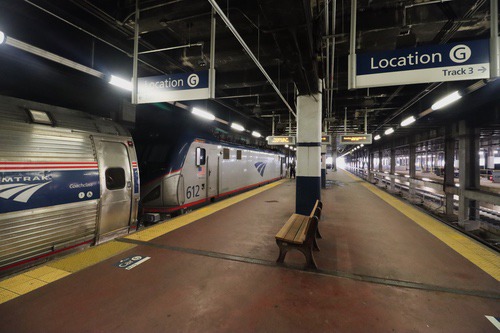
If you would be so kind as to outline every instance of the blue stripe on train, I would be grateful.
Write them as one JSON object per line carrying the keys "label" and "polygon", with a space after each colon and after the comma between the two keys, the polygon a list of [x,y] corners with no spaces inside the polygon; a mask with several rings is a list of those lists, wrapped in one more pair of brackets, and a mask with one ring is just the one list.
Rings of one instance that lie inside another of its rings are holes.
{"label": "blue stripe on train", "polygon": [[33,171],[12,171],[0,172],[0,213],[5,213],[24,210],[83,201],[100,199],[99,173],[96,168],[95,170],[55,170]]}

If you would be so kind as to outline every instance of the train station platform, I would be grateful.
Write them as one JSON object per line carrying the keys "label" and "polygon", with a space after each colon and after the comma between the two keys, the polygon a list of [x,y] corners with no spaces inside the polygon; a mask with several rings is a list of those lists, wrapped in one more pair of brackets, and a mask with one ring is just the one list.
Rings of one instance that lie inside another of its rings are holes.
{"label": "train station platform", "polygon": [[344,171],[328,172],[327,188],[322,191],[323,210],[320,225],[323,238],[318,240],[321,250],[314,253],[319,270],[304,270],[305,259],[300,252],[289,252],[283,265],[277,264],[278,250],[274,237],[295,209],[295,180],[283,180],[216,203],[130,235],[47,264],[0,282],[0,332],[498,332],[500,312],[500,255],[418,210]]}

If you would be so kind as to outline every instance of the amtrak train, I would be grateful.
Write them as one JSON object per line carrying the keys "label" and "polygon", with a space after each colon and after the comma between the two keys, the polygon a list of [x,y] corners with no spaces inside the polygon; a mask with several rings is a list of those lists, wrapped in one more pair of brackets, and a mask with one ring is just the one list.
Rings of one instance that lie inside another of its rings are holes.
{"label": "amtrak train", "polygon": [[81,112],[9,97],[0,97],[0,275],[41,260],[68,249],[95,244],[136,229],[137,223],[138,204],[140,196],[139,171],[134,142],[130,134],[125,128],[110,120],[97,117]]}
{"label": "amtrak train", "polygon": [[[143,161],[145,165],[142,176],[141,199],[143,213],[158,213],[162,215],[176,215],[195,206],[201,205],[229,195],[280,179],[285,176],[285,156],[277,152],[261,150],[244,146],[210,140],[197,137],[191,138],[184,138],[177,141],[170,149],[170,153],[164,152],[161,142],[149,146],[149,152]],[[153,163],[156,167],[152,169],[148,167],[148,163]]]}
{"label": "amtrak train", "polygon": [[[247,140],[220,126],[215,127],[193,116],[185,110],[150,108],[142,113],[138,117],[149,117],[146,121],[140,121],[135,133],[141,173],[141,210],[148,217],[161,218],[167,216],[174,216],[194,207],[202,205],[223,197],[277,180],[285,176],[285,156],[278,152],[249,146],[247,141],[243,144],[228,143],[227,140]],[[145,124],[142,129],[140,123]]]}

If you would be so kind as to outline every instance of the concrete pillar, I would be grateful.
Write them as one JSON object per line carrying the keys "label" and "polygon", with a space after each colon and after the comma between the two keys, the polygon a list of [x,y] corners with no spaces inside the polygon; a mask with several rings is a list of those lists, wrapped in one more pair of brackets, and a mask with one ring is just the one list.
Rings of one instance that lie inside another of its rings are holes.
{"label": "concrete pillar", "polygon": [[409,189],[410,199],[414,199],[415,197],[416,192],[414,180],[416,175],[416,145],[412,142],[409,147],[409,177],[410,175],[409,184]]}
{"label": "concrete pillar", "polygon": [[368,181],[371,183],[373,183],[374,179],[373,175],[374,161],[374,153],[369,152],[368,159]]}
{"label": "concrete pillar", "polygon": [[[326,145],[324,145],[322,146],[321,157],[321,188],[326,188]],[[324,149],[324,153],[323,151]]]}
{"label": "concrete pillar", "polygon": [[378,170],[379,172],[383,172],[383,166],[382,162],[383,154],[382,150],[379,150],[378,153],[379,162],[378,166]]}
{"label": "concrete pillar", "polygon": [[296,187],[296,214],[309,215],[311,210],[317,199],[321,199],[321,114],[322,106],[321,102],[322,98],[320,93],[309,96],[303,95],[297,96],[297,164]]}
{"label": "concrete pillar", "polygon": [[465,226],[465,221],[469,220],[476,220],[479,216],[479,202],[466,198],[464,194],[464,190],[479,189],[480,178],[479,157],[479,130],[472,128],[464,121],[460,121],[459,126],[459,181],[460,185],[459,192],[459,210],[458,221],[460,226]]}
{"label": "concrete pillar", "polygon": [[[391,176],[394,176],[396,169],[396,150],[393,148],[391,148],[390,153],[390,172]],[[390,190],[392,191],[396,191],[395,184],[395,178],[393,177],[391,177]]]}
{"label": "concrete pillar", "polygon": [[445,136],[445,159],[444,176],[445,198],[445,204],[446,214],[450,216],[454,214],[453,198],[454,194],[445,192],[447,187],[455,188],[454,177],[454,167],[455,145],[455,140],[452,136],[451,128],[447,128]]}
{"label": "concrete pillar", "polygon": [[494,150],[493,146],[490,146],[489,145],[487,153],[488,151],[487,160],[485,156],[485,159],[486,169],[491,169],[492,171],[495,167],[494,158],[494,154],[495,148]]}
{"label": "concrete pillar", "polygon": [[338,156],[337,151],[337,138],[335,134],[333,135],[332,136],[332,171],[337,171],[337,160]]}

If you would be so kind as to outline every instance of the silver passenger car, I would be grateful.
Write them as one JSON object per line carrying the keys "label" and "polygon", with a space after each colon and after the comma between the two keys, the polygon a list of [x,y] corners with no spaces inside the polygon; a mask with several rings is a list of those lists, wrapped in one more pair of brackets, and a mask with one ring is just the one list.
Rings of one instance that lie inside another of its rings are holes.
{"label": "silver passenger car", "polygon": [[0,274],[48,257],[62,251],[80,246],[95,244],[117,235],[127,233],[136,228],[139,197],[139,173],[134,143],[128,131],[115,122],[77,111],[8,97],[0,97]]}

